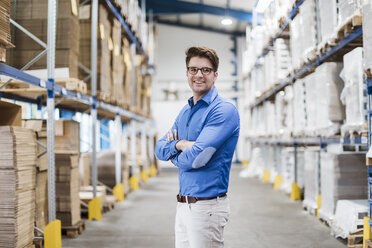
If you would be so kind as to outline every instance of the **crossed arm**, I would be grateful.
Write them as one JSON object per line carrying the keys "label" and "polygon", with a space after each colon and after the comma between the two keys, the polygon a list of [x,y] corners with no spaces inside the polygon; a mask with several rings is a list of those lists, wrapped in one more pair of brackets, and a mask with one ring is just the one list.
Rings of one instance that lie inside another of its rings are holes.
{"label": "crossed arm", "polygon": [[[182,151],[186,150],[188,148],[192,147],[195,142],[193,141],[183,140],[179,140],[175,145],[177,150]],[[166,140],[167,142],[175,140],[178,140],[178,136],[177,131],[178,130],[174,129],[174,133],[172,133],[171,129],[167,134],[167,138]]]}
{"label": "crossed arm", "polygon": [[177,132],[178,126],[177,118],[170,131],[161,139],[157,142],[155,151],[157,156],[160,160],[169,160],[171,159],[174,165],[185,170],[196,169],[200,168],[206,165],[212,157],[216,150],[233,135],[238,135],[239,131],[239,116],[234,106],[226,105],[212,112],[206,124],[203,128],[196,141],[178,140],[178,136]]}

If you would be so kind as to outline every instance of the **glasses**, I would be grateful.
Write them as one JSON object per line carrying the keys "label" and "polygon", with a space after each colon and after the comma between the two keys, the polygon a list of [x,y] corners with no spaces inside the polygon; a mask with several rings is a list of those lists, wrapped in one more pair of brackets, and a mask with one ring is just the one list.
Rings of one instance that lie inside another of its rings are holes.
{"label": "glasses", "polygon": [[213,70],[212,68],[206,67],[199,68],[195,67],[187,67],[188,73],[192,74],[190,75],[196,75],[198,73],[199,69],[203,75],[209,75]]}

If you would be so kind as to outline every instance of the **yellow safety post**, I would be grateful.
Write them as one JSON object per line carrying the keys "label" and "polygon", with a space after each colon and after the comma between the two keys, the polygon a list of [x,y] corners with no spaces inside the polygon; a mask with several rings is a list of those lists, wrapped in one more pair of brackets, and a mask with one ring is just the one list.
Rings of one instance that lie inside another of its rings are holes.
{"label": "yellow safety post", "polygon": [[242,161],[242,165],[244,168],[248,167],[249,163],[249,161],[248,160],[244,160]]}
{"label": "yellow safety post", "polygon": [[293,201],[297,200],[301,200],[301,190],[299,186],[298,186],[296,182],[293,182],[292,185],[292,190],[290,195],[290,199]]}
{"label": "yellow safety post", "polygon": [[274,190],[278,190],[280,185],[283,183],[283,178],[279,175],[278,174],[275,178],[274,184],[273,186]]}
{"label": "yellow safety post", "polygon": [[266,169],[265,168],[263,175],[263,179],[261,180],[265,183],[270,181],[270,171],[269,171]]}
{"label": "yellow safety post", "polygon": [[134,176],[131,176],[129,180],[130,188],[135,191],[137,191],[139,188],[139,180],[137,175],[132,175]]}
{"label": "yellow safety post", "polygon": [[101,220],[101,215],[102,217],[101,210],[101,199],[98,197],[96,197],[89,201],[88,206],[88,218],[90,221],[93,220]]}
{"label": "yellow safety post", "polygon": [[148,170],[144,169],[143,171],[142,169],[140,176],[141,174],[141,178],[143,182],[147,184],[148,182],[149,173]]}
{"label": "yellow safety post", "polygon": [[157,170],[155,165],[151,165],[150,168],[150,177],[156,177],[157,174]]}
{"label": "yellow safety post", "polygon": [[114,186],[113,190],[113,194],[117,199],[120,202],[124,201],[124,189],[123,184],[118,184]]}
{"label": "yellow safety post", "polygon": [[364,220],[363,235],[363,248],[365,248],[366,242],[366,240],[372,239],[371,228],[369,221],[372,218],[370,218],[366,216],[365,218],[364,216]]}
{"label": "yellow safety post", "polygon": [[322,198],[320,194],[318,194],[317,199],[317,207],[316,212],[316,216],[317,218],[319,214],[319,210],[321,207],[321,200]]}
{"label": "yellow safety post", "polygon": [[60,248],[62,247],[61,234],[61,222],[60,220],[56,220],[51,222],[45,227],[44,232],[44,244],[45,248]]}

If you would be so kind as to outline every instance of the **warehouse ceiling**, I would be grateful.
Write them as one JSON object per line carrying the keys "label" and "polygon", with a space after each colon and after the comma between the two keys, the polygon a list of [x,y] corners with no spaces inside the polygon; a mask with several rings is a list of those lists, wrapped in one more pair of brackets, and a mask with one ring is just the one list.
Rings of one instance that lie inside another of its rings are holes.
{"label": "warehouse ceiling", "polygon": [[[146,10],[148,14],[152,11],[154,20],[158,23],[198,29],[203,30],[234,35],[240,35],[245,33],[246,25],[252,22],[252,11],[258,0],[176,0],[146,0]],[[232,25],[225,25],[221,24],[222,19],[227,17],[232,20]]]}

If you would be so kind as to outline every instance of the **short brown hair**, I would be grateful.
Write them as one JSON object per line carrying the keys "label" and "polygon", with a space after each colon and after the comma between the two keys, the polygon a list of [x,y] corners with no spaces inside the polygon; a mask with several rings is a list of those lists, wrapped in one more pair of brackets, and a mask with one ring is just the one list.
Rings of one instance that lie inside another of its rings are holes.
{"label": "short brown hair", "polygon": [[185,53],[186,55],[186,66],[188,66],[189,62],[192,57],[201,57],[209,59],[212,64],[214,72],[215,70],[215,73],[218,69],[219,63],[219,59],[217,53],[213,49],[205,47],[199,47],[195,46],[187,49]]}

